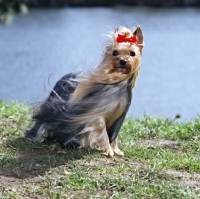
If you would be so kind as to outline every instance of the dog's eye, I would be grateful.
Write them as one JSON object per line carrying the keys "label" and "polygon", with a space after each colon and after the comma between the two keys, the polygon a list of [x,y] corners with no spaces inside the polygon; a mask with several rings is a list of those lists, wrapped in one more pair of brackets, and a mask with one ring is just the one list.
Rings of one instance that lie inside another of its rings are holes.
{"label": "dog's eye", "polygon": [[113,56],[117,56],[118,54],[118,53],[115,49],[113,52]]}
{"label": "dog's eye", "polygon": [[130,56],[135,56],[135,52],[131,51],[133,52],[130,52]]}

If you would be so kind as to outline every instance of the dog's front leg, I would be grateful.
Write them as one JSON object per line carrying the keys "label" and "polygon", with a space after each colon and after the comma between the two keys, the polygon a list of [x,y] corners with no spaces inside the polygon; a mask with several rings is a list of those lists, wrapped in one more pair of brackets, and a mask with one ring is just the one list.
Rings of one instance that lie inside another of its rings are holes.
{"label": "dog's front leg", "polygon": [[104,118],[100,118],[93,123],[93,126],[95,126],[93,131],[91,131],[88,135],[88,139],[89,143],[88,145],[92,148],[98,150],[103,151],[104,155],[109,156],[107,157],[112,157],[114,156],[114,152],[110,144],[108,134],[107,132]]}
{"label": "dog's front leg", "polygon": [[122,151],[118,148],[117,139],[119,138],[116,138],[111,144],[111,146],[113,150],[115,155],[122,156],[124,156],[124,152]]}
{"label": "dog's front leg", "polygon": [[104,153],[103,154],[109,157],[113,157],[114,156],[114,152],[110,144],[109,139],[106,128],[105,126],[102,130],[101,134],[99,138],[100,138],[98,141],[97,145],[98,147],[96,148],[97,150],[100,145],[100,151],[101,149]]}
{"label": "dog's front leg", "polygon": [[[105,142],[105,148],[103,149],[104,153],[103,154],[109,157],[113,157],[114,156],[114,152],[109,142],[109,140],[108,135],[106,139],[107,139]],[[106,130],[105,135],[107,135],[107,131]]]}

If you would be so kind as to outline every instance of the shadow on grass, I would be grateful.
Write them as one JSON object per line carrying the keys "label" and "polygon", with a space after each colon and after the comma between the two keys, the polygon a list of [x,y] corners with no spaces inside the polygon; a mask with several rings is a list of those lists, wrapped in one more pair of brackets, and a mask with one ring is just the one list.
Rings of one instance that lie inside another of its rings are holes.
{"label": "shadow on grass", "polygon": [[44,175],[49,169],[58,167],[64,165],[70,169],[70,167],[67,163],[74,160],[80,159],[86,156],[91,156],[99,153],[98,151],[86,148],[80,149],[65,149],[61,148],[56,142],[51,143],[45,142],[41,143],[29,142],[25,140],[26,139],[21,137],[19,138],[15,138],[11,140],[7,140],[4,145],[5,145],[6,154],[3,158],[0,162],[0,175],[24,179],[25,178],[34,177],[40,175]]}

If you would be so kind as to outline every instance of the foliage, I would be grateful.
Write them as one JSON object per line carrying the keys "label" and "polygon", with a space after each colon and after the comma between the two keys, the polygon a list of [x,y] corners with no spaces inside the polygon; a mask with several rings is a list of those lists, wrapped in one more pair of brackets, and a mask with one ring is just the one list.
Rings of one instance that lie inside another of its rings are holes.
{"label": "foliage", "polygon": [[0,0],[0,22],[6,23],[10,23],[12,20],[14,13],[18,13],[27,14],[28,10],[27,5],[26,7],[25,2],[28,0]]}

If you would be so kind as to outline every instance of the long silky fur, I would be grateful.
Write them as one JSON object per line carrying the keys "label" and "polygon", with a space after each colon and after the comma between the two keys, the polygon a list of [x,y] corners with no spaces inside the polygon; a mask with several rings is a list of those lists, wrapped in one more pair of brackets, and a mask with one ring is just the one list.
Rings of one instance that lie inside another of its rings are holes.
{"label": "long silky fur", "polygon": [[[35,141],[42,141],[45,139],[52,139],[57,141],[64,147],[69,148],[84,147],[89,146],[94,149],[101,150],[108,156],[113,156],[115,152],[118,156],[124,154],[117,148],[117,137],[120,129],[130,105],[132,96],[132,89],[135,85],[135,83],[140,67],[140,62],[143,44],[143,36],[140,28],[138,27],[133,33],[128,29],[124,27],[119,27],[121,28],[110,35],[110,43],[105,47],[101,63],[94,69],[86,73],[71,73],[66,75],[59,80],[45,102],[37,108],[33,117],[35,124],[30,130],[26,130],[25,135],[28,140]],[[132,34],[137,36],[138,40],[137,44],[124,43],[118,44],[115,42],[118,30],[125,36],[130,37]],[[121,59],[125,59],[127,63],[127,67],[122,68],[119,64]],[[112,54],[113,50],[119,50],[119,55],[113,58]],[[127,53],[132,50],[136,51],[136,56],[132,57]]]}

